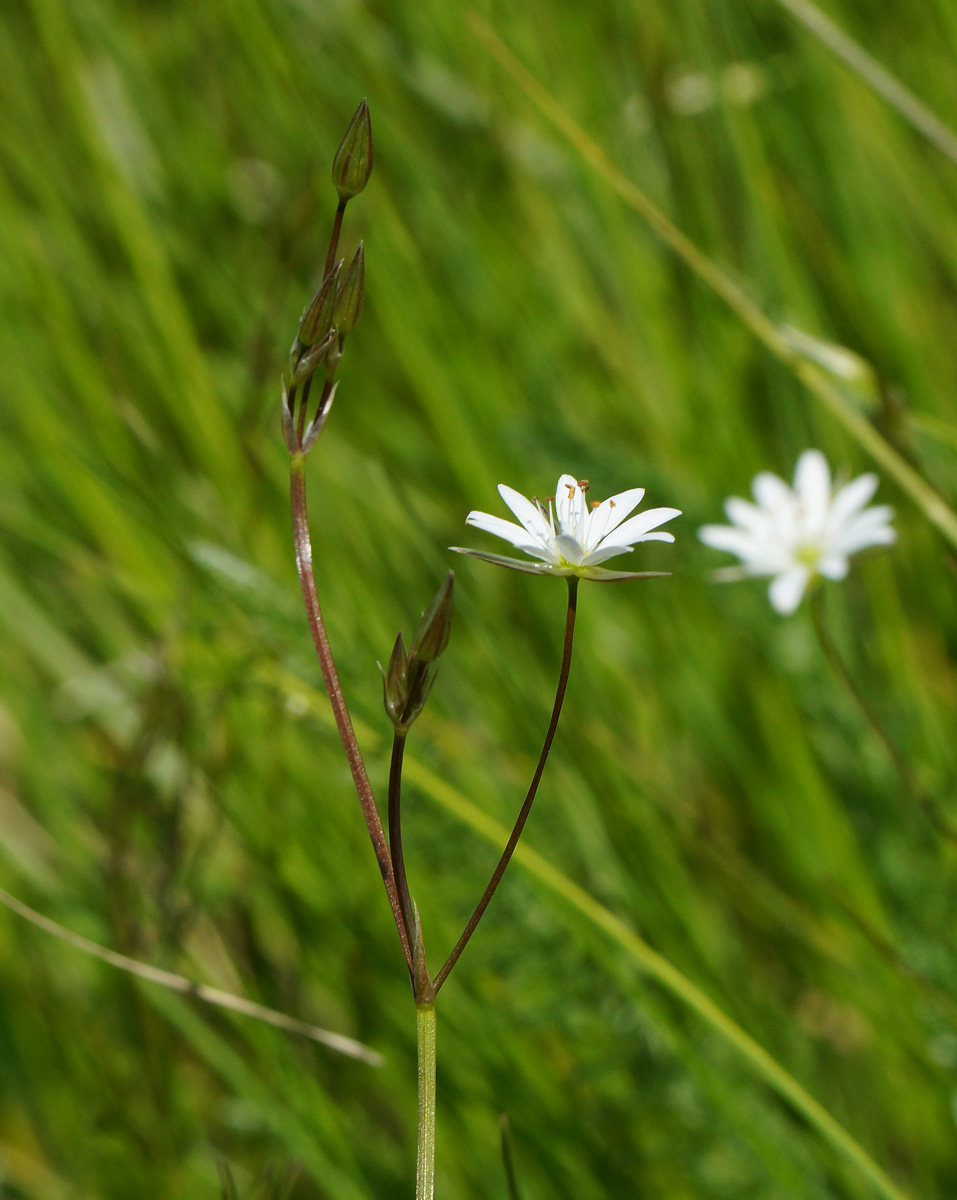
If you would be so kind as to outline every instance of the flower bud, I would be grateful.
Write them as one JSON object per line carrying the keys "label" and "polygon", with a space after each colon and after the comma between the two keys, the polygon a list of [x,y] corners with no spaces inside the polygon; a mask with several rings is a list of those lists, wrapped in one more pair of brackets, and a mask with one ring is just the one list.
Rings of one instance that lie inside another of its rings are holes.
{"label": "flower bud", "polygon": [[373,152],[371,124],[367,102],[363,98],[352,118],[335,155],[332,172],[332,178],[342,204],[362,192],[370,178],[373,162]]}
{"label": "flower bud", "polygon": [[437,674],[437,664],[425,664],[420,660],[410,659],[407,677],[408,698],[404,714],[404,728],[408,729],[421,713],[430,694]]}
{"label": "flower bud", "polygon": [[361,314],[364,302],[364,247],[361,241],[353,258],[345,272],[337,293],[332,320],[333,325],[340,335],[344,337],[354,328]]}
{"label": "flower bud", "polygon": [[401,632],[397,638],[387,667],[383,673],[383,685],[384,703],[387,714],[397,730],[402,730],[408,701],[407,683],[406,679],[408,660]]}
{"label": "flower bud", "polygon": [[336,301],[338,278],[344,260],[340,260],[322,282],[321,286],[304,312],[299,325],[298,339],[302,346],[310,347],[323,338],[332,326],[332,319]]}
{"label": "flower bud", "polygon": [[450,571],[426,612],[422,616],[410,647],[407,653],[401,634],[397,637],[388,666],[383,673],[384,702],[386,711],[396,731],[404,735],[420,714],[429,696],[437,674],[438,667],[436,661],[448,644],[451,621],[454,573]]}
{"label": "flower bud", "polygon": [[413,639],[409,654],[410,660],[417,660],[426,663],[432,663],[439,657],[448,645],[451,626],[454,572],[450,571],[427,610],[423,614]]}
{"label": "flower bud", "polygon": [[330,330],[320,342],[299,354],[292,373],[292,383],[299,384],[312,376],[321,362],[328,357],[338,339],[337,335],[334,330]]}

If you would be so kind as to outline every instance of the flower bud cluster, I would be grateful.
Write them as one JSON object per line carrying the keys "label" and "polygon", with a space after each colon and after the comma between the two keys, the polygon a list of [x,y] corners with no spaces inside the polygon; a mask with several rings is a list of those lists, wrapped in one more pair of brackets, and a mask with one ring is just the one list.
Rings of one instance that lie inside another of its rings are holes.
{"label": "flower bud cluster", "polygon": [[332,380],[341,357],[344,338],[355,326],[362,312],[365,294],[365,270],[364,247],[361,241],[349,265],[343,270],[345,260],[339,260],[325,277],[319,289],[303,313],[297,334],[290,351],[289,373],[291,382],[298,384],[311,377],[322,364],[326,377]]}
{"label": "flower bud cluster", "polygon": [[402,634],[398,635],[387,667],[383,672],[384,705],[391,722],[398,733],[405,735],[421,712],[431,691],[438,668],[438,659],[448,644],[451,626],[454,573],[450,571],[432,602],[421,618],[410,647],[406,650]]}
{"label": "flower bud cluster", "polygon": [[327,389],[331,386],[341,357],[344,338],[355,328],[364,306],[365,290],[365,266],[364,247],[361,241],[350,263],[335,259],[343,213],[348,201],[363,191],[371,174],[373,158],[371,124],[367,102],[363,99],[353,116],[338,148],[333,162],[332,179],[340,198],[328,253],[325,275],[318,290],[303,312],[290,352],[289,365],[286,377],[291,397],[300,385],[305,385],[322,366]]}

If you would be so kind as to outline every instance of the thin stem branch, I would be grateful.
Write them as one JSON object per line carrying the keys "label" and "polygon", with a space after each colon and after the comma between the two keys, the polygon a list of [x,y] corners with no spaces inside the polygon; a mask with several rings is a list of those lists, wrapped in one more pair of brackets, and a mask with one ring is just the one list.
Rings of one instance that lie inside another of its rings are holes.
{"label": "thin stem branch", "polygon": [[819,590],[811,597],[810,608],[815,631],[826,660],[840,683],[847,689],[869,727],[880,742],[898,774],[910,799],[919,805],[939,835],[957,844],[957,834],[941,816],[932,800],[921,790],[904,755],[887,732],[867,697],[857,683],[828,627],[825,614],[823,594]]}
{"label": "thin stem branch", "polygon": [[514,1157],[512,1151],[510,1124],[507,1115],[503,1113],[500,1117],[500,1135],[503,1164],[509,1196],[509,1200],[521,1200],[521,1195],[514,1163]]}
{"label": "thin stem branch", "polygon": [[343,217],[347,202],[346,200],[340,200],[336,212],[326,259],[324,267],[324,277],[328,275],[334,264],[336,252],[337,252]]}
{"label": "thin stem branch", "polygon": [[401,823],[401,777],[406,738],[405,734],[396,731],[394,736],[390,768],[388,814],[389,842],[399,901],[408,941],[413,943],[414,918],[404,859]]}
{"label": "thin stem branch", "polygon": [[366,769],[362,758],[327,637],[316,588],[305,490],[304,461],[303,456],[293,456],[291,460],[291,499],[297,568],[310,629],[336,723],[358,795],[363,814],[392,910],[410,972],[413,965],[411,948],[402,914],[389,850]]}
{"label": "thin stem branch", "polygon": [[418,1099],[416,1200],[433,1200],[436,1108],[436,1018],[434,1002],[417,1003]]}
{"label": "thin stem branch", "polygon": [[570,671],[577,605],[578,577],[568,576],[568,599],[562,660],[551,717],[537,765],[523,804],[505,848],[485,890],[456,945],[433,981],[431,997],[435,997],[464,950],[489,904],[508,866],[523,831],[532,807],[558,725]]}
{"label": "thin stem branch", "polygon": [[943,121],[819,8],[808,0],[777,0],[783,6],[873,89],[879,94],[907,121],[951,160],[957,164],[957,136]]}
{"label": "thin stem branch", "polygon": [[310,1024],[232,993],[196,982],[186,977],[153,966],[106,948],[74,932],[40,913],[4,890],[0,888],[0,903],[38,928],[82,952],[138,978],[157,984],[168,989],[258,1020],[284,1030],[305,1036],[343,1054],[377,1066],[382,1066],[382,1056],[356,1040]]}

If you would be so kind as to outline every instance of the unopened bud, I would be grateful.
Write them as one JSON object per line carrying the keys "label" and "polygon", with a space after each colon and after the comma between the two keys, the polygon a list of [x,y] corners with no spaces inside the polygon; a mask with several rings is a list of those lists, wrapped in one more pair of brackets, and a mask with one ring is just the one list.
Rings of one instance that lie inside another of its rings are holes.
{"label": "unopened bud", "polygon": [[454,577],[454,572],[450,571],[427,610],[423,613],[412,642],[409,654],[410,660],[417,660],[424,663],[432,663],[442,654],[448,644],[451,626]]}
{"label": "unopened bud", "polygon": [[321,362],[326,359],[333,348],[338,343],[338,338],[334,330],[330,330],[322,340],[312,347],[308,348],[299,356],[292,373],[292,383],[299,384],[312,376]]}
{"label": "unopened bud", "polygon": [[371,124],[367,102],[363,99],[354,114],[336,152],[333,164],[332,178],[342,204],[363,191],[371,174],[373,162],[373,152]]}
{"label": "unopened bud", "polygon": [[323,338],[332,326],[332,319],[336,301],[338,277],[344,261],[340,260],[322,282],[321,286],[304,312],[300,322],[297,338],[303,347],[310,347]]}
{"label": "unopened bud", "polygon": [[406,654],[401,633],[397,639],[387,668],[383,672],[383,693],[385,710],[396,731],[405,735],[422,711],[429,696],[437,673],[437,665]]}
{"label": "unopened bud", "polygon": [[332,320],[334,326],[341,336],[346,336],[355,326],[363,309],[365,288],[364,247],[361,241],[353,258],[345,272],[338,290]]}
{"label": "unopened bud", "polygon": [[397,729],[401,728],[408,699],[406,680],[408,661],[401,632],[397,637],[387,668],[383,672],[383,687],[384,703],[387,714]]}

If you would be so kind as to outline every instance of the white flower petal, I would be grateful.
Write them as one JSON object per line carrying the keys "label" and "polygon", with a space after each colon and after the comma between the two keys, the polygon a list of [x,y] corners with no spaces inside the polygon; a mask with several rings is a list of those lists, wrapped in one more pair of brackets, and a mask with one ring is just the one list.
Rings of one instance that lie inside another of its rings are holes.
{"label": "white flower petal", "polygon": [[581,565],[586,557],[584,549],[578,539],[564,534],[558,534],[554,540],[555,547],[562,560],[573,565]]}
{"label": "white flower petal", "polygon": [[781,506],[790,504],[793,498],[791,491],[787,484],[777,476],[769,472],[761,472],[754,479],[752,485],[752,492],[759,506],[766,509],[775,510]]}
{"label": "white flower petal", "polygon": [[631,514],[644,497],[645,489],[635,488],[608,498],[590,512],[587,522],[587,544],[594,546],[615,529]]}
{"label": "white flower petal", "polygon": [[749,502],[738,497],[734,496],[727,499],[724,506],[727,515],[733,524],[739,526],[743,529],[752,530],[765,529],[769,521],[768,515],[764,510]]}
{"label": "white flower petal", "polygon": [[729,526],[707,525],[698,530],[699,540],[713,548],[736,554],[741,560],[744,571],[750,576],[777,574],[789,567],[794,559],[792,555],[769,540],[760,538],[749,532]]}
{"label": "white flower petal", "polygon": [[550,556],[548,547],[530,539],[528,531],[519,525],[496,516],[482,512],[474,511],[466,519],[466,523],[507,541],[517,548],[537,558],[547,561],[557,561],[556,557]]}
{"label": "white flower petal", "polygon": [[831,548],[835,552],[844,555],[849,555],[872,545],[891,544],[896,541],[897,533],[888,523],[893,515],[893,510],[888,506],[879,506],[863,511],[845,525],[838,535],[834,537]]}
{"label": "white flower petal", "polygon": [[746,529],[737,529],[733,526],[703,526],[698,531],[698,540],[704,542],[705,546],[711,546],[713,550],[726,550],[733,554],[750,554],[759,550],[760,543],[752,533],[748,533]]}
{"label": "white flower petal", "polygon": [[849,566],[847,558],[841,555],[831,554],[820,559],[815,565],[817,572],[826,578],[833,580],[840,580],[846,577]]}
{"label": "white flower petal", "polygon": [[763,544],[749,532],[731,526],[715,525],[704,525],[698,531],[698,538],[705,544],[715,549],[727,551],[742,557],[752,557],[763,552]]}
{"label": "white flower petal", "polygon": [[804,566],[795,566],[776,577],[770,585],[768,595],[773,608],[782,615],[793,613],[799,605],[810,578],[810,571]]}
{"label": "white flower petal", "polygon": [[865,506],[874,494],[878,486],[878,477],[873,472],[858,477],[837,491],[834,497],[828,517],[828,527],[834,531],[853,514]]}
{"label": "white flower petal", "polygon": [[649,531],[681,514],[681,510],[663,507],[644,511],[630,518],[613,531],[611,536],[616,544],[629,546],[642,540]]}
{"label": "white flower petal", "polygon": [[559,479],[556,487],[554,504],[557,521],[561,532],[570,532],[574,534],[580,521],[584,499],[577,480],[567,474],[563,474]]}
{"label": "white flower petal", "polygon": [[816,538],[824,528],[831,499],[831,481],[830,470],[823,454],[816,450],[806,450],[798,459],[794,479],[794,488],[803,510],[802,526],[806,536]]}
{"label": "white flower petal", "polygon": [[[588,554],[583,560],[583,565],[594,565],[621,554],[634,552],[634,544],[623,545],[617,542],[617,534],[613,534],[610,538],[606,538],[604,542],[596,549]],[[641,537],[640,542],[658,541],[671,543],[675,541],[674,535],[664,531],[647,533]]]}
{"label": "white flower petal", "polygon": [[596,565],[618,555],[633,552],[633,546],[624,546],[614,543],[605,542],[599,547],[583,556],[581,565]]}
{"label": "white flower petal", "polygon": [[499,493],[509,508],[518,519],[527,532],[545,545],[553,534],[549,523],[539,508],[535,504],[520,493],[502,483],[498,488]]}
{"label": "white flower petal", "polygon": [[[669,532],[665,531],[655,531],[644,534],[639,541],[644,542],[657,541],[671,543],[675,542],[675,536]],[[633,547],[628,547],[629,551]]]}

